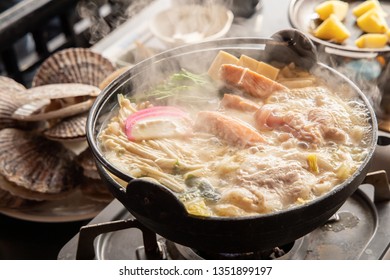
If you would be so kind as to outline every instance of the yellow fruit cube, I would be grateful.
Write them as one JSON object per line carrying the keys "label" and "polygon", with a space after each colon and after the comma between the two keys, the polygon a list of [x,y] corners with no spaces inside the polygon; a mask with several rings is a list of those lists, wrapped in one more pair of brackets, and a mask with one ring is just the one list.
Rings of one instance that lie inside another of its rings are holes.
{"label": "yellow fruit cube", "polygon": [[341,43],[345,40],[350,37],[350,33],[348,29],[346,27],[338,18],[338,17],[333,14],[331,14],[328,18],[319,25],[314,31],[314,36],[315,36],[320,39],[333,41],[337,43]]}
{"label": "yellow fruit cube", "polygon": [[370,34],[366,34],[362,35],[357,39],[355,41],[355,45],[360,48],[382,48],[387,44],[388,40],[388,36],[385,34],[376,34],[372,33]]}
{"label": "yellow fruit cube", "polygon": [[362,31],[369,33],[385,33],[388,28],[386,21],[382,13],[377,9],[372,9],[361,15],[357,20],[357,24]]}
{"label": "yellow fruit cube", "polygon": [[324,20],[328,18],[331,14],[335,14],[342,22],[346,16],[348,11],[349,5],[347,2],[345,2],[337,0],[331,0],[323,2],[322,3],[315,7],[315,11],[318,15],[321,20]]}
{"label": "yellow fruit cube", "polygon": [[372,9],[378,9],[385,17],[386,13],[383,10],[378,0],[366,0],[354,8],[352,10],[353,16],[354,14],[357,18],[361,16],[365,13]]}

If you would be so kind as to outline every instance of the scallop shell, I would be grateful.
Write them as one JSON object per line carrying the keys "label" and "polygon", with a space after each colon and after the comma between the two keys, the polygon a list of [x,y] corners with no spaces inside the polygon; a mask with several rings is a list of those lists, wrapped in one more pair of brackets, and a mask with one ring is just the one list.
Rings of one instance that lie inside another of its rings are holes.
{"label": "scallop shell", "polygon": [[32,126],[31,123],[21,122],[16,120],[12,118],[12,115],[17,108],[24,104],[19,100],[23,95],[26,90],[26,88],[12,79],[4,76],[0,76],[0,129],[7,128],[21,128],[26,129],[30,128],[34,128],[37,126]]}
{"label": "scallop shell", "polygon": [[8,192],[1,189],[0,190],[0,209],[3,208],[20,208],[26,204],[26,200],[19,197],[15,196]]}
{"label": "scallop shell", "polygon": [[86,197],[92,200],[100,202],[111,202],[114,198],[113,196],[108,189],[106,185],[100,180],[84,177],[84,178],[81,185],[81,191],[85,197]]}
{"label": "scallop shell", "polygon": [[97,86],[110,74],[115,70],[115,68],[111,61],[99,54],[94,52],[87,48],[69,48],[55,53],[45,60],[41,65],[33,78],[32,83],[33,87],[49,84],[60,83],[79,83]]}
{"label": "scallop shell", "polygon": [[50,128],[44,131],[43,134],[47,139],[58,141],[77,141],[84,140],[86,136],[86,128],[85,130],[87,119],[87,113],[78,115],[67,118],[61,120]]}
{"label": "scallop shell", "polygon": [[98,170],[88,169],[83,169],[83,175],[88,178],[98,180],[102,179],[101,178],[98,172],[96,171]]}
{"label": "scallop shell", "polygon": [[100,89],[95,86],[75,83],[68,83],[66,84],[54,84],[39,86],[26,90],[21,101],[23,104],[13,113],[12,118],[19,120],[32,121],[46,120],[58,118],[63,118],[76,115],[88,111],[94,101],[96,96],[100,93]]}
{"label": "scallop shell", "polygon": [[124,66],[126,67],[122,67],[116,70],[110,74],[99,84],[99,88],[102,90],[106,87],[114,80],[128,70],[133,66]]}
{"label": "scallop shell", "polygon": [[21,84],[17,82],[11,78],[3,76],[0,76],[0,92],[5,92],[3,93],[10,95],[8,96],[12,96],[13,93],[18,93],[24,91],[26,88]]}
{"label": "scallop shell", "polygon": [[86,149],[81,153],[77,156],[76,161],[83,170],[83,175],[86,177],[93,179],[99,180],[100,176],[97,170],[97,169],[94,158],[93,157],[91,149],[89,147]]}
{"label": "scallop shell", "polygon": [[109,202],[113,200],[113,196],[108,189],[101,179],[96,166],[95,161],[93,157],[91,149],[88,146],[84,151],[77,156],[76,161],[83,170],[83,177],[81,186],[81,190],[83,195],[92,200],[103,202]]}
{"label": "scallop shell", "polygon": [[54,194],[66,191],[75,188],[77,184],[78,170],[73,161],[74,155],[59,143],[48,140],[41,136],[28,132],[12,128],[7,128],[0,131],[0,175],[4,176],[8,181],[32,191],[44,193]]}
{"label": "scallop shell", "polygon": [[25,125],[16,120],[12,118],[12,116],[15,110],[22,105],[22,103],[17,101],[17,100],[11,98],[0,90],[0,129],[12,127],[24,127]]}
{"label": "scallop shell", "polygon": [[[0,175],[0,198],[2,192],[5,197],[8,197],[10,201],[18,204],[14,206],[15,209],[15,206],[26,205],[28,201],[49,201],[60,200],[65,198],[69,195],[74,192],[75,189],[65,191],[58,193],[50,194],[52,193],[43,193],[30,190],[19,186],[14,183],[10,182]],[[4,193],[8,193],[7,195]]]}

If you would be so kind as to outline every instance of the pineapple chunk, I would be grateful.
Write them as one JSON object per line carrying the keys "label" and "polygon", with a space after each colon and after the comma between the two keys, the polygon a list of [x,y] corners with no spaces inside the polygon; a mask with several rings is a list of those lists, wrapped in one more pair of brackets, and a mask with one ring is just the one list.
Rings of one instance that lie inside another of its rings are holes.
{"label": "pineapple chunk", "polygon": [[355,41],[355,45],[360,48],[381,48],[385,46],[387,44],[388,40],[388,36],[385,34],[376,34],[372,33],[370,34],[365,34],[361,36]]}
{"label": "pineapple chunk", "polygon": [[320,20],[325,20],[332,14],[336,15],[342,22],[346,16],[348,11],[349,5],[348,3],[342,1],[336,0],[330,0],[322,3],[317,6],[316,5],[315,11],[319,16]]}
{"label": "pineapple chunk", "polygon": [[345,40],[350,37],[350,33],[349,31],[345,26],[338,18],[338,17],[333,14],[331,14],[328,18],[319,25],[314,31],[314,36],[315,36],[320,39],[333,41],[337,43],[341,43]]}
{"label": "pineapple chunk", "polygon": [[378,9],[383,16],[387,15],[386,14],[383,10],[378,0],[366,0],[354,8],[352,10],[353,15],[358,18],[359,17],[363,15],[365,13],[372,9]]}
{"label": "pineapple chunk", "polygon": [[236,57],[224,51],[220,51],[214,59],[214,60],[208,70],[208,73],[211,78],[215,80],[219,80],[219,70],[222,64],[233,64],[237,65],[239,63],[239,59]]}
{"label": "pineapple chunk", "polygon": [[369,33],[384,33],[387,31],[388,27],[383,15],[378,9],[372,9],[361,15],[357,20],[357,24],[362,31]]}

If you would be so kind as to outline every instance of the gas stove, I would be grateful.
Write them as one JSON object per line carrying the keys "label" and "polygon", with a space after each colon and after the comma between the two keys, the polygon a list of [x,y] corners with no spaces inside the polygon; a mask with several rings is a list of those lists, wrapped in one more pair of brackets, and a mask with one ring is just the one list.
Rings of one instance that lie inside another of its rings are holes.
{"label": "gas stove", "polygon": [[64,246],[58,255],[58,259],[138,260],[153,259],[170,260],[177,259],[181,260],[188,259],[194,260],[207,259],[264,259],[335,260],[339,259],[348,260],[362,259],[369,260],[390,259],[390,189],[387,175],[390,171],[389,157],[390,151],[390,133],[379,131],[378,145],[374,155],[373,166],[362,184],[337,212],[324,224],[308,234],[293,242],[265,251],[234,254],[216,253],[201,251],[172,242],[151,231],[135,219],[119,201],[114,200],[98,215]]}

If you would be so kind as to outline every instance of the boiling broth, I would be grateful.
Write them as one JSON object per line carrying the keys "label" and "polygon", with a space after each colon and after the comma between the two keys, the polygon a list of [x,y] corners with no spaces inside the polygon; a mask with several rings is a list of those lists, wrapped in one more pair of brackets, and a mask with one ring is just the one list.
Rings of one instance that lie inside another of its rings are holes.
{"label": "boiling broth", "polygon": [[[118,169],[134,178],[143,178],[157,182],[172,190],[184,204],[190,214],[202,216],[246,216],[273,212],[306,203],[330,191],[351,176],[366,158],[370,129],[368,108],[357,96],[352,96],[346,87],[341,86],[336,90],[330,87],[320,77],[291,65],[281,67],[275,82],[284,87],[263,96],[255,96],[246,89],[224,82],[211,80],[205,73],[197,74],[182,70],[147,92],[137,92],[129,97],[118,95],[119,109],[99,134],[99,142],[105,157]],[[189,81],[177,78],[184,73]]]}

